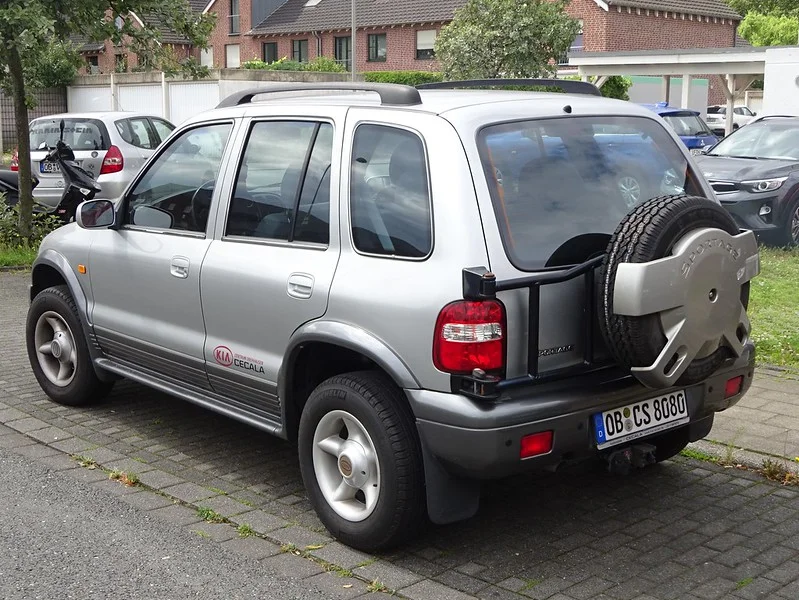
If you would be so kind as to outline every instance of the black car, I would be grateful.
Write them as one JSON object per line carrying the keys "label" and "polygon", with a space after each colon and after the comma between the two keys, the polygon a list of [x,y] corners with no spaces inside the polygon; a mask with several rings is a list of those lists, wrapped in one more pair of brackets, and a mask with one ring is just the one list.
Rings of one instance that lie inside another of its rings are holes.
{"label": "black car", "polygon": [[749,229],[781,245],[799,245],[799,117],[774,116],[760,118],[735,132],[697,158],[700,168],[714,190],[719,200],[742,228]]}

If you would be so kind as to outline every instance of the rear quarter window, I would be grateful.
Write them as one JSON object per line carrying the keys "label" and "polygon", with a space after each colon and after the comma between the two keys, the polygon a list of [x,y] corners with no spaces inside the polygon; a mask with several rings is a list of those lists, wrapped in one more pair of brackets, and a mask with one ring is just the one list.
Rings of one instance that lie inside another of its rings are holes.
{"label": "rear quarter window", "polygon": [[[64,118],[64,124],[63,141],[75,151],[92,151],[107,150],[110,145],[108,133],[104,123],[96,119],[86,119]],[[51,147],[55,146],[60,137],[60,119],[39,119],[32,122],[30,129],[30,143],[32,149],[36,149],[44,142]]]}

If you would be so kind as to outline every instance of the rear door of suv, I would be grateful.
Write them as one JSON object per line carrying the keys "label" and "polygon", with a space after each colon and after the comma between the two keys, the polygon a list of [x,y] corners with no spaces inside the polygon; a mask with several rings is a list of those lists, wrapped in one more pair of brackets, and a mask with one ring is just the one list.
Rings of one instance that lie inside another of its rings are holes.
{"label": "rear door of suv", "polygon": [[300,325],[323,315],[327,309],[328,295],[340,253],[338,215],[341,131],[346,111],[345,107],[329,107],[313,113],[296,106],[291,117],[269,116],[244,123],[235,147],[242,149],[220,201],[216,233],[203,262],[201,277],[202,303],[206,329],[205,357],[211,388],[277,422],[281,416],[277,396],[277,376],[291,335]]}

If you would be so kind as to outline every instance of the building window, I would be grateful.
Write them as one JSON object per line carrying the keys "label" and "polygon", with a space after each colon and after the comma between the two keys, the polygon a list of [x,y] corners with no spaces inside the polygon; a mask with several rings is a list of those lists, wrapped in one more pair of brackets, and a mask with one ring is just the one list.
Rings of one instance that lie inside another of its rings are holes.
{"label": "building window", "polygon": [[229,29],[229,33],[232,35],[236,35],[240,33],[240,17],[239,0],[230,0]]}
{"label": "building window", "polygon": [[292,45],[292,60],[303,63],[308,61],[308,39],[302,39],[300,40],[293,40]]}
{"label": "building window", "polygon": [[335,37],[335,43],[334,54],[336,62],[345,67],[348,71],[351,70],[351,36],[345,37]]}
{"label": "building window", "polygon": [[225,64],[226,68],[240,68],[240,44],[230,44],[225,46],[226,56],[226,60]]}
{"label": "building window", "polygon": [[96,55],[92,56],[86,56],[87,68],[87,74],[100,74],[99,61],[99,57]]}
{"label": "building window", "polygon": [[263,61],[266,63],[272,63],[278,61],[278,44],[275,42],[267,42],[263,44]]}
{"label": "building window", "polygon": [[583,21],[579,19],[579,31],[577,35],[571,45],[569,51],[558,59],[558,65],[568,65],[569,61],[568,57],[568,53],[579,52],[584,52],[584,46]]}
{"label": "building window", "polygon": [[209,48],[201,50],[200,55],[200,60],[201,66],[213,68],[214,64],[214,51],[213,47],[209,47]]}
{"label": "building window", "polygon": [[374,62],[381,61],[386,61],[387,51],[386,34],[368,34],[368,61]]}
{"label": "building window", "polygon": [[416,32],[416,59],[423,60],[434,59],[434,45],[437,34],[437,30],[420,30]]}

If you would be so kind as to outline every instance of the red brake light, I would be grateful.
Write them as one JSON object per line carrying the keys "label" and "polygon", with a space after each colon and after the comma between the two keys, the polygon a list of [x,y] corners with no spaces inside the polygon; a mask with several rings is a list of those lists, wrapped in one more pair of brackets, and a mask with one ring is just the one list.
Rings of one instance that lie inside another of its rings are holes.
{"label": "red brake light", "polygon": [[438,317],[434,334],[433,358],[436,368],[445,372],[467,374],[478,368],[484,371],[495,371],[503,369],[505,350],[505,313],[503,305],[494,299],[487,301],[456,301],[444,307]]}
{"label": "red brake light", "polygon": [[18,150],[14,149],[11,156],[10,169],[12,171],[19,171]]}
{"label": "red brake light", "polygon": [[102,166],[100,171],[100,175],[115,173],[123,170],[124,166],[124,160],[121,152],[118,147],[112,145],[108,150],[103,161]]}
{"label": "red brake light", "polygon": [[737,376],[737,377],[730,379],[726,382],[725,389],[725,399],[732,397],[740,393],[743,385],[743,376]]}
{"label": "red brake light", "polygon": [[553,445],[553,431],[550,430],[524,436],[521,440],[520,455],[522,459],[549,453]]}

